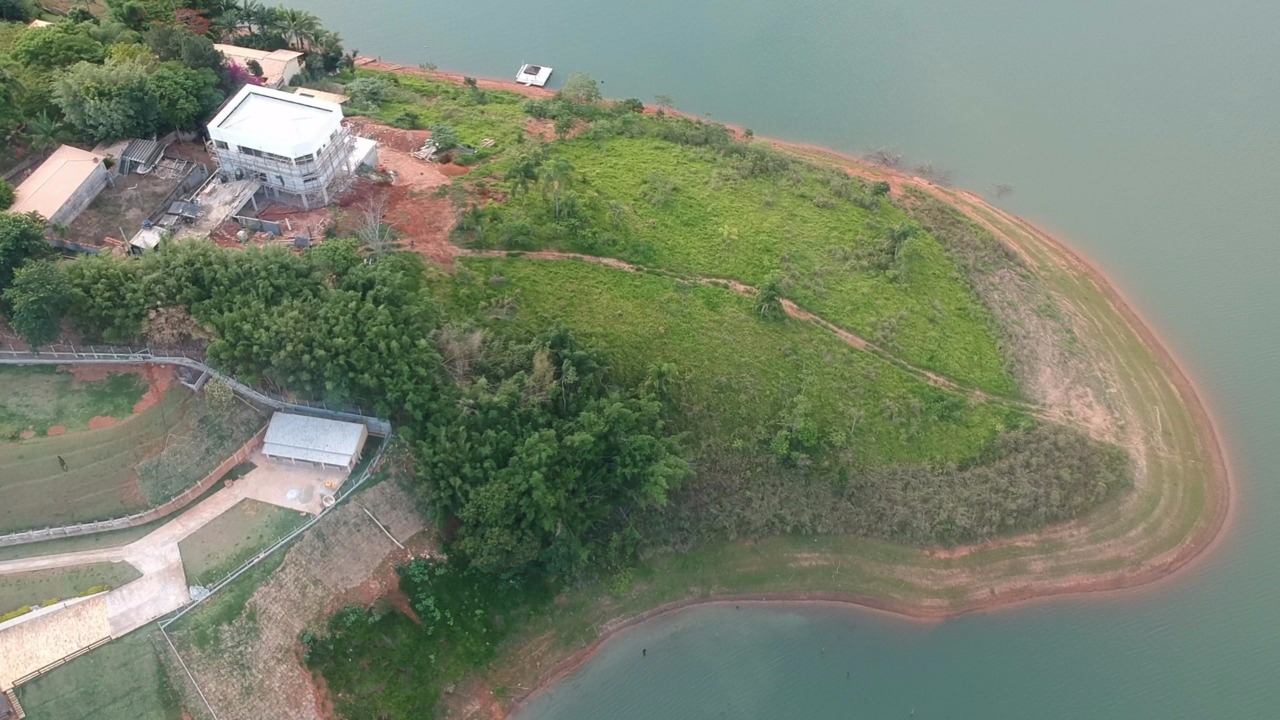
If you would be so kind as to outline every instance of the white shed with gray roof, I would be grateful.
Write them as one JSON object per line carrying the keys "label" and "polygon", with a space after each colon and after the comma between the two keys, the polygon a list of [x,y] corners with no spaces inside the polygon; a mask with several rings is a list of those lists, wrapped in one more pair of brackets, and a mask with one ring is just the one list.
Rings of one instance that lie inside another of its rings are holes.
{"label": "white shed with gray roof", "polygon": [[295,463],[302,462],[328,467],[352,469],[357,462],[368,435],[366,425],[278,412],[273,415],[264,438],[262,454],[273,461]]}

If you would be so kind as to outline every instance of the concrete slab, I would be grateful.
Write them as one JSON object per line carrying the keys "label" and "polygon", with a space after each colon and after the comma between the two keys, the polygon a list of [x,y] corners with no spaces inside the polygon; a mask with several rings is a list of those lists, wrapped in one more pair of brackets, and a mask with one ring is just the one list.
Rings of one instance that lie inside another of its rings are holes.
{"label": "concrete slab", "polygon": [[110,637],[111,633],[106,595],[98,595],[64,609],[0,631],[0,691],[11,688],[15,680],[55,662],[79,650]]}
{"label": "concrete slab", "polygon": [[282,507],[319,515],[323,508],[321,497],[325,495],[335,495],[349,476],[346,470],[325,469],[304,465],[282,464],[267,459],[258,452],[249,458],[257,467],[236,482],[235,487],[246,497]]}

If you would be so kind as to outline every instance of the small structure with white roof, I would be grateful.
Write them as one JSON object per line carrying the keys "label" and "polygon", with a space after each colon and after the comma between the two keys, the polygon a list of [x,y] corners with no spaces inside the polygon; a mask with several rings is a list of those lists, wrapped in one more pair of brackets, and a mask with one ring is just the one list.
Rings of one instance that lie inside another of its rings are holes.
{"label": "small structure with white roof", "polygon": [[250,61],[256,62],[263,71],[262,78],[264,86],[277,89],[288,86],[291,80],[301,72],[303,53],[286,49],[266,51],[226,44],[214,44],[214,48],[220,52],[229,60],[247,68]]}
{"label": "small structure with white roof", "polygon": [[344,126],[342,108],[335,103],[247,84],[228,102],[209,124],[210,151],[227,177],[256,179],[276,197],[284,196],[309,209],[327,204],[350,183],[355,171],[370,153],[370,147],[356,143]]}
{"label": "small structure with white roof", "polygon": [[516,82],[527,86],[544,87],[547,83],[553,72],[553,68],[529,64],[523,64],[516,76]]}
{"label": "small structure with white roof", "polygon": [[8,210],[14,213],[36,212],[49,223],[68,225],[92,202],[109,182],[109,175],[102,156],[64,144],[57,150],[14,190],[14,202]]}
{"label": "small structure with white roof", "polygon": [[275,412],[263,440],[262,455],[273,461],[292,464],[305,463],[322,467],[352,469],[360,459],[361,451],[369,434],[366,425],[280,412]]}

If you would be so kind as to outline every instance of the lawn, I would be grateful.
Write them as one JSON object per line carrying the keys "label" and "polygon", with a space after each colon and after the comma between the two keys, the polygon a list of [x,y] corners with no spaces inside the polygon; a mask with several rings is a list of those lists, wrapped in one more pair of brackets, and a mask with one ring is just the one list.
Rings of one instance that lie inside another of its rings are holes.
{"label": "lawn", "polygon": [[[228,417],[210,413],[202,400],[177,383],[169,388],[162,402],[106,428],[52,437],[40,437],[16,443],[0,444],[0,533],[65,525],[124,516],[160,504],[197,482],[240,446],[262,425],[262,417],[249,409],[239,409]],[[67,464],[64,471],[59,463],[59,457]]]}
{"label": "lawn", "polygon": [[161,650],[153,639],[153,631],[143,629],[113,641],[45,675],[20,686],[17,691],[19,699],[31,720],[181,720],[183,714],[159,654]]}
{"label": "lawn", "polygon": [[[567,160],[575,171],[568,191],[599,231],[594,247],[582,245],[583,232],[577,228],[553,243],[562,249],[616,256],[678,273],[735,279],[758,287],[773,278],[781,280],[784,294],[811,311],[887,349],[912,364],[933,370],[961,383],[1005,396],[1017,391],[1000,350],[997,325],[942,246],[894,204],[873,198],[858,180],[796,163],[781,169],[751,172],[742,158],[731,158],[709,148],[685,146],[654,137],[609,137],[597,140],[589,136],[553,144],[553,157]],[[548,225],[545,194],[536,191],[517,195],[509,201],[510,210],[544,228]]]}
{"label": "lawn", "polygon": [[17,440],[20,434],[30,429],[38,436],[44,436],[50,427],[62,425],[69,433],[87,429],[89,420],[96,416],[127,417],[146,391],[148,383],[135,373],[114,374],[101,381],[76,383],[72,374],[59,371],[55,366],[0,366],[0,440]]}
{"label": "lawn", "polygon": [[[161,449],[172,426],[190,406],[199,402],[184,388],[175,385],[167,392],[163,401],[110,427],[85,432],[0,445],[0,467],[5,468],[0,483],[0,533],[77,523],[126,515],[147,508],[147,503],[138,486],[136,470],[139,463]],[[63,472],[58,461],[60,456],[68,468]]]}
{"label": "lawn", "polygon": [[244,500],[179,543],[188,583],[192,585],[207,586],[220,579],[306,521],[308,517],[296,511],[253,500]]}
{"label": "lawn", "polygon": [[138,571],[126,563],[104,563],[4,576],[0,584],[0,615],[24,606],[37,606],[51,604],[55,601],[78,597],[92,590],[103,590],[119,587],[139,577]]}
{"label": "lawn", "polygon": [[801,397],[831,446],[845,447],[859,465],[968,460],[1006,426],[1020,422],[1019,414],[994,404],[970,404],[966,397],[927,384],[871,354],[855,350],[824,330],[795,320],[768,321],[757,317],[752,301],[722,288],[683,284],[671,279],[573,262],[471,259],[463,261],[446,302],[467,313],[488,306],[495,325],[511,325],[532,332],[564,322],[592,346],[600,348],[622,375],[637,379],[651,366],[666,362],[675,365],[680,402],[699,438],[737,445],[761,443],[774,433]]}
{"label": "lawn", "polygon": [[[389,93],[387,101],[370,111],[370,117],[381,123],[404,127],[405,113],[412,113],[417,119],[413,127],[426,128],[439,123],[453,128],[462,144],[479,149],[485,139],[496,140],[495,149],[512,146],[523,137],[527,117],[522,110],[525,99],[516,93],[475,89],[421,77],[360,69],[356,76],[382,78],[395,85]],[[361,108],[348,106],[349,110],[360,114]]]}

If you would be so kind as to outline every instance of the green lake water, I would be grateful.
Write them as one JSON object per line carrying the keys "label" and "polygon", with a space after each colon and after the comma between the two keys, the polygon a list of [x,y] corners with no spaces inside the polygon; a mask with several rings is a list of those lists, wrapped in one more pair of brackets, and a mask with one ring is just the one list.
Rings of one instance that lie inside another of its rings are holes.
{"label": "green lake water", "polygon": [[520,720],[695,718],[1100,718],[1280,718],[1280,441],[1280,318],[1280,201],[1280,4],[1273,0],[1094,0],[679,0],[620,3],[597,0],[419,2],[412,0],[290,0],[315,12],[363,54],[505,79],[524,62],[552,65],[560,82],[575,69],[591,72],[612,97],[671,95],[681,109],[748,126],[760,134],[811,142],[858,154],[884,147],[951,173],[954,184],[991,195],[1000,183],[1015,188],[999,203],[1063,238],[1099,263],[1164,336],[1205,392],[1228,438],[1240,494],[1238,521],[1210,560],[1147,594],[1071,598],[926,626],[850,610],[710,606],[645,625],[607,645],[595,661],[529,707]]}

